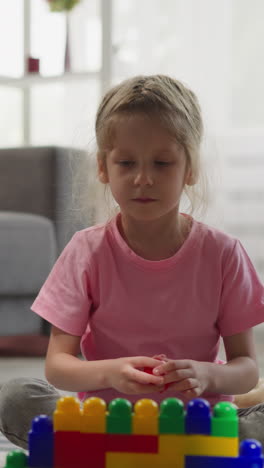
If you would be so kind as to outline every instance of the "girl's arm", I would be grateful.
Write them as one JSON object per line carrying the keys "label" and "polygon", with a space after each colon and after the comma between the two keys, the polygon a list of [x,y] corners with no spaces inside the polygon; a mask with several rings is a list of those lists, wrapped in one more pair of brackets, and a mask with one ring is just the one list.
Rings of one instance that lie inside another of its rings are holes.
{"label": "girl's arm", "polygon": [[244,332],[238,334],[223,338],[226,355],[227,363],[226,365],[213,366],[211,369],[211,386],[210,390],[218,393],[233,394],[239,394],[248,392],[257,384],[259,376],[256,358],[256,354],[252,329],[249,329]]}
{"label": "girl's arm", "polygon": [[[48,381],[57,388],[62,390],[74,392],[87,390],[87,376],[89,379],[89,373],[87,374],[87,363],[79,358],[81,336],[77,336],[71,335],[56,327],[52,326],[45,365],[45,374]],[[101,364],[102,369],[101,370],[97,364],[95,375],[90,381],[94,382],[95,387],[100,388],[105,388],[103,364]]]}
{"label": "girl's arm", "polygon": [[229,394],[241,394],[250,391],[257,383],[259,375],[253,338],[253,331],[250,329],[244,332],[224,338],[224,344],[226,353],[227,361],[225,365],[214,363],[197,361],[188,359],[182,360],[175,360],[167,359],[167,363],[158,365],[153,371],[154,375],[163,375],[165,384],[170,384],[169,388],[183,393],[190,398],[194,398],[206,392]]}
{"label": "girl's arm", "polygon": [[163,378],[148,374],[139,369],[146,367],[154,368],[159,361],[153,358],[147,357],[132,357],[115,359],[92,361],[87,361],[81,360],[78,356],[80,348],[80,337],[71,335],[56,327],[52,326],[51,334],[46,358],[45,369],[46,379],[53,385],[59,389],[72,392],[91,391],[108,388],[114,388],[121,392],[130,394],[145,393],[152,391],[160,391],[160,388],[163,384]]}

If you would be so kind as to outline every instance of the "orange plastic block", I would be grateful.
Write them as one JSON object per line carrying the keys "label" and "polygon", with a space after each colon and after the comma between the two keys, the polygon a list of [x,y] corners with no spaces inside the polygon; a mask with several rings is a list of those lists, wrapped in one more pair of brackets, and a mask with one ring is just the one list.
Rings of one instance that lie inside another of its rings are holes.
{"label": "orange plastic block", "polygon": [[132,428],[133,434],[158,435],[158,410],[159,412],[158,404],[154,400],[148,399],[139,399],[134,406],[134,412],[132,420]]}

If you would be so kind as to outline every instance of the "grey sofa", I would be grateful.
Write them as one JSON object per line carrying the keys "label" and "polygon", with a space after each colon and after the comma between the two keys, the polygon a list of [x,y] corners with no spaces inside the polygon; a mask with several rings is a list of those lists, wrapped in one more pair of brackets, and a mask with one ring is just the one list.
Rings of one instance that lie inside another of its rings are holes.
{"label": "grey sofa", "polygon": [[30,307],[40,288],[45,280],[57,257],[74,232],[84,226],[72,221],[71,210],[71,166],[69,156],[73,154],[71,149],[55,147],[23,147],[17,148],[0,149],[0,288],[0,336],[40,334],[47,332],[46,323],[34,313],[30,311]]}

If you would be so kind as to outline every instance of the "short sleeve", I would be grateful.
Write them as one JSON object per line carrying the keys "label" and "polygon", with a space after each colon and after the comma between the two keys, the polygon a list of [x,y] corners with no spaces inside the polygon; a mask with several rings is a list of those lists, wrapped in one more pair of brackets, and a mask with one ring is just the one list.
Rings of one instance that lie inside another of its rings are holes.
{"label": "short sleeve", "polygon": [[52,324],[68,333],[78,336],[82,336],[86,329],[89,321],[89,315],[92,304],[92,300],[90,288],[89,254],[84,236],[81,231],[75,234],[65,248],[56,262],[47,279],[41,289],[31,308],[36,313]]}
{"label": "short sleeve", "polygon": [[264,321],[264,288],[245,250],[239,241],[236,239],[234,247],[224,265],[223,266],[223,281],[218,322],[218,327],[219,331],[222,336],[228,336],[242,332],[259,324]]}

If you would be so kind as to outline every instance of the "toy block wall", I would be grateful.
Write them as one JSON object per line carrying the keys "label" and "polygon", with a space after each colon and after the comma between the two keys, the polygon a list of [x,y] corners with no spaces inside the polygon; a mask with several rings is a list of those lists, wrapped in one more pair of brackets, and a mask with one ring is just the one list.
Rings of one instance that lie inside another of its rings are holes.
{"label": "toy block wall", "polygon": [[127,400],[118,398],[110,402],[108,406],[102,399],[95,397],[87,399],[82,406],[76,397],[64,397],[59,399],[52,420],[43,414],[33,420],[29,436],[29,456],[18,451],[11,453],[7,458],[6,468],[151,468],[263,468],[263,461],[261,451],[261,444],[254,440],[245,442],[238,451],[238,420],[236,408],[230,402],[220,402],[211,411],[209,403],[202,399],[196,399],[189,402],[186,409],[181,401],[175,398],[164,399],[160,406],[154,401],[149,399],[139,399],[134,406]]}

